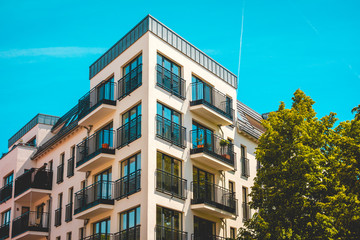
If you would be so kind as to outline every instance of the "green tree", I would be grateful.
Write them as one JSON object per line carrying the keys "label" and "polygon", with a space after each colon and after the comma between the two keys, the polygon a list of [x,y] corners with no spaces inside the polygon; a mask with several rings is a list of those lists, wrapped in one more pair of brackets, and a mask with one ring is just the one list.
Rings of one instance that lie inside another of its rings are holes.
{"label": "green tree", "polygon": [[319,120],[313,108],[314,101],[300,90],[296,90],[292,99],[293,103],[291,109],[285,109],[285,104],[281,103],[277,112],[270,113],[268,120],[262,121],[266,131],[261,137],[256,152],[256,157],[263,167],[259,171],[250,195],[251,199],[251,208],[258,210],[252,218],[239,233],[240,239],[332,239],[339,233],[335,226],[337,219],[330,213],[330,206],[340,190],[336,175],[332,171],[337,162],[333,148],[336,133],[333,127],[336,121],[335,114],[331,113]]}

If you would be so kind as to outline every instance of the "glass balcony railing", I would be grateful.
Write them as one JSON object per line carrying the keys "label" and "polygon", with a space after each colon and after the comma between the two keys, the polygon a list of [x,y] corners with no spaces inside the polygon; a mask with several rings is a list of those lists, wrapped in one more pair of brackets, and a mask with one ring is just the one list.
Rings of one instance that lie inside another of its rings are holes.
{"label": "glass balcony railing", "polygon": [[142,64],[138,66],[118,81],[118,99],[120,100],[127,96],[128,95],[136,89],[142,85]]}
{"label": "glass balcony railing", "polygon": [[136,225],[136,226],[126,229],[123,230],[119,232],[114,234],[114,240],[140,240],[140,225]]}
{"label": "glass balcony railing", "polygon": [[156,136],[164,140],[169,142],[182,148],[186,148],[186,128],[161,116],[160,115],[156,115]]}
{"label": "glass balcony railing", "polygon": [[96,156],[101,153],[114,154],[115,154],[114,142],[114,138],[115,132],[112,130],[100,130],[87,138],[77,145],[76,167],[78,167],[83,164],[90,160]]}
{"label": "glass balcony railing", "polygon": [[99,181],[75,193],[74,210],[74,214],[77,214],[83,211],[100,204],[107,204],[112,205],[114,204],[113,183],[114,182],[108,181]]}
{"label": "glass balcony railing", "polygon": [[190,204],[207,204],[217,208],[228,212],[233,214],[237,214],[237,200],[235,197],[235,192],[231,192],[231,191],[215,184],[205,181],[199,182],[192,182],[193,197]]}
{"label": "glass balcony railing", "polygon": [[13,183],[12,181],[11,183],[7,184],[0,189],[0,204],[6,201],[12,197]]}
{"label": "glass balcony railing", "polygon": [[162,192],[181,199],[186,199],[187,189],[187,180],[169,173],[158,169],[156,171],[156,190],[160,192]]}
{"label": "glass balcony railing", "polygon": [[118,200],[133,194],[141,190],[141,170],[138,170],[134,172],[117,180],[114,184],[115,188],[115,199]]}
{"label": "glass balcony railing", "polygon": [[117,129],[117,148],[121,148],[141,137],[141,115],[140,115],[133,119],[129,122],[123,125]]}
{"label": "glass balcony railing", "polygon": [[162,226],[157,225],[156,228],[156,240],[170,240],[168,239],[177,240],[187,240],[188,236],[188,233],[183,231]]}
{"label": "glass balcony railing", "polygon": [[233,121],[234,117],[234,110],[232,107],[232,100],[224,94],[212,87],[206,87],[209,86],[202,82],[195,83],[191,83],[192,95],[192,99],[189,106],[193,106],[201,104],[205,105],[223,116]]}
{"label": "glass balcony railing", "polygon": [[156,65],[157,77],[157,85],[167,91],[183,100],[186,98],[185,93],[185,80],[173,73],[166,69],[160,65]]}
{"label": "glass balcony railing", "polygon": [[29,211],[14,219],[12,225],[12,238],[13,238],[18,235],[28,231],[37,232],[48,232],[49,230],[49,214],[44,212],[40,213],[42,212]]}
{"label": "glass balcony railing", "polygon": [[102,82],[92,89],[81,98],[80,97],[78,105],[79,111],[78,118],[79,120],[85,117],[99,106],[102,104],[106,104],[115,106],[116,105],[116,101],[115,94],[116,83],[115,83],[111,81],[106,81],[108,82]]}
{"label": "glass balcony railing", "polygon": [[235,167],[235,163],[236,155],[234,151],[234,145],[229,141],[209,131],[200,129],[190,131],[190,134],[192,146],[190,153],[194,154],[203,152],[208,154],[225,163]]}
{"label": "glass balcony railing", "polygon": [[21,175],[15,179],[15,197],[26,191],[31,188],[37,189],[50,190],[52,189],[52,182],[53,172],[44,168],[40,168],[38,169],[32,168]]}

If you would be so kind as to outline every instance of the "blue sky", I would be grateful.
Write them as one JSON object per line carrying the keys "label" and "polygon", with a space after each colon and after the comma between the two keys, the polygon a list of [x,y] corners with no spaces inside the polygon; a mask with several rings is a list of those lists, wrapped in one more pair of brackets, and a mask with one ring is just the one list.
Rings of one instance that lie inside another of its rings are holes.
{"label": "blue sky", "polygon": [[238,70],[241,23],[241,14],[244,6],[244,21],[241,62],[238,93],[239,99],[260,113],[276,110],[281,100],[290,105],[292,93],[299,88],[312,97],[316,102],[315,109],[321,117],[333,110],[341,121],[352,119],[351,109],[360,103],[360,17],[358,13],[360,1],[320,0],[284,0],[273,1],[263,0],[213,1],[110,1],[80,1],[72,0],[50,1],[38,0],[28,1],[24,0],[10,1],[0,0],[0,77],[2,85],[0,89],[1,119],[0,152],[6,152],[8,139],[37,113],[42,113],[60,116],[76,104],[78,99],[89,90],[88,67],[104,52],[149,13],[236,74]]}

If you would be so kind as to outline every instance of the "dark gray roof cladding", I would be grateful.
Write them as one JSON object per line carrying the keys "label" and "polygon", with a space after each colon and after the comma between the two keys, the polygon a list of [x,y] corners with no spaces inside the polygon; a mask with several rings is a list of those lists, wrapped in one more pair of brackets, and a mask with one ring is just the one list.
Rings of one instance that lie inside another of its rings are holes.
{"label": "dark gray roof cladding", "polygon": [[263,119],[261,115],[243,103],[239,101],[237,101],[237,108],[238,114],[239,114],[241,119],[240,120],[238,116],[237,123],[237,128],[241,131],[255,138],[255,139],[259,139],[263,131],[259,129],[255,126],[251,124],[248,120],[246,116],[247,115],[259,122]]}
{"label": "dark gray roof cladding", "polygon": [[128,33],[114,45],[110,49],[91,65],[89,71],[90,79],[92,78],[131,45],[148,31],[152,32],[154,34],[181,52],[228,83],[235,88],[237,88],[237,76],[218,63],[200,50],[181,37],[169,28],[150,15],[148,15]]}

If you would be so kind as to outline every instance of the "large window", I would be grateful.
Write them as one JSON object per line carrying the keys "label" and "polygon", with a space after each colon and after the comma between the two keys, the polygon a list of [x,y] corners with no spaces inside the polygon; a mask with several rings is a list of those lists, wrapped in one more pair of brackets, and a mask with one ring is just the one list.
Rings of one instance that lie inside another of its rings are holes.
{"label": "large window", "polygon": [[216,232],[215,223],[208,220],[207,220],[194,216],[194,234],[197,240],[198,239],[217,239],[215,236],[215,230]]}
{"label": "large window", "polygon": [[136,207],[138,208],[131,209],[120,214],[120,239],[127,239],[131,240],[136,239],[140,239],[140,228],[139,230],[140,224],[140,207]]}
{"label": "large window", "polygon": [[174,210],[158,206],[157,207],[157,216],[156,224],[159,226],[165,227],[169,229],[172,229],[181,231],[182,229],[182,213]]}
{"label": "large window", "polygon": [[95,181],[93,181],[97,183],[96,191],[98,196],[101,196],[102,199],[110,199],[112,194],[112,183],[111,185],[112,173],[111,168],[100,173],[95,176]]}
{"label": "large window", "polygon": [[128,95],[129,94],[142,84],[142,55],[139,56],[133,60],[123,68],[123,78],[119,80],[118,85],[118,90],[119,94],[118,98],[121,99]]}
{"label": "large window", "polygon": [[11,216],[11,209],[10,209],[7,211],[2,213],[1,220],[1,225],[4,226],[2,225],[6,225],[10,224]]}
{"label": "large window", "polygon": [[160,103],[157,103],[157,114],[177,124],[181,125],[181,113],[178,112]]}
{"label": "large window", "polygon": [[193,148],[204,148],[204,147],[210,151],[213,150],[213,131],[210,129],[196,122],[193,122],[192,125],[192,140]]}
{"label": "large window", "polygon": [[108,239],[104,237],[109,237],[110,233],[110,219],[106,219],[93,224],[93,234],[96,240],[97,239]]}
{"label": "large window", "polygon": [[122,117],[122,126],[117,130],[118,138],[118,148],[124,147],[124,146],[141,137],[141,104],[139,104],[123,114]]}
{"label": "large window", "polygon": [[141,153],[139,153],[121,162],[121,177],[125,177],[132,174],[141,169]]}
{"label": "large window", "polygon": [[13,183],[13,173],[10,174],[4,178],[4,186],[7,185],[9,185]]}

